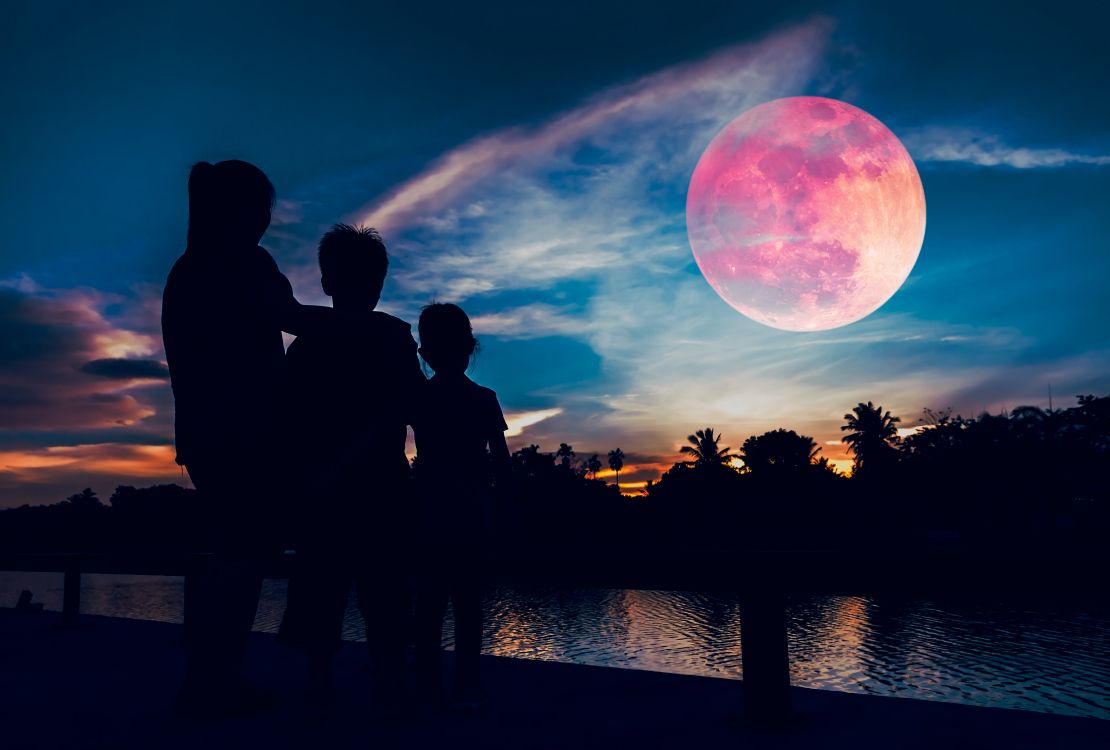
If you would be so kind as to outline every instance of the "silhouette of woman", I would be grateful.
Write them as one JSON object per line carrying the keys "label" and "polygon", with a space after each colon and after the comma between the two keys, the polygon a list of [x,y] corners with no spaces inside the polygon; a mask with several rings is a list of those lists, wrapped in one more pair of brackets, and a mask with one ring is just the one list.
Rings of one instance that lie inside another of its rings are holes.
{"label": "silhouette of woman", "polygon": [[249,707],[260,695],[239,677],[239,667],[255,614],[261,583],[260,557],[277,549],[276,529],[282,503],[278,454],[282,449],[280,412],[285,362],[282,331],[297,332],[332,314],[331,310],[301,306],[293,296],[291,286],[267,251],[258,245],[269,224],[275,197],[274,187],[261,169],[242,161],[195,164],[188,179],[189,217],[187,248],[169,273],[163,297],[162,330],[175,401],[177,462],[186,467],[206,510],[214,559],[197,577],[196,593],[189,603],[188,670],[179,700],[183,709],[201,713],[225,713]]}

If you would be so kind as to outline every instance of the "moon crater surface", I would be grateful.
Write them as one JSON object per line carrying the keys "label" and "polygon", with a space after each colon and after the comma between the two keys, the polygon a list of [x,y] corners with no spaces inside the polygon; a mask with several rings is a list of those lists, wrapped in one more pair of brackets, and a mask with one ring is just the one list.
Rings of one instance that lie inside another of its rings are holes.
{"label": "moon crater surface", "polygon": [[877,119],[858,108],[838,100],[816,97],[793,97],[766,102],[741,114],[716,136],[702,154],[690,181],[686,209],[688,237],[698,266],[713,289],[734,309],[767,326],[790,331],[820,331],[847,325],[875,312],[900,288],[916,262],[925,232],[925,199],[920,177],[910,155],[896,136]]}

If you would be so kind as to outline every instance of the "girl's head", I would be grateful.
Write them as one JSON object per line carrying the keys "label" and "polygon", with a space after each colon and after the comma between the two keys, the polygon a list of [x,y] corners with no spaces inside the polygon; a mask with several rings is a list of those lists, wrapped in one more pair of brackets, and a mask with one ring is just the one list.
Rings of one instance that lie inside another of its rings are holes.
{"label": "girl's head", "polygon": [[198,162],[191,170],[188,186],[189,206],[188,246],[192,248],[229,247],[258,244],[269,225],[275,200],[275,190],[267,176],[257,167],[244,161],[230,160],[216,163]]}
{"label": "girl's head", "polygon": [[477,341],[473,334],[470,321],[465,312],[457,305],[444,303],[434,303],[423,308],[419,319],[418,330],[421,345],[419,349],[420,355],[437,374],[464,374],[477,347]]}

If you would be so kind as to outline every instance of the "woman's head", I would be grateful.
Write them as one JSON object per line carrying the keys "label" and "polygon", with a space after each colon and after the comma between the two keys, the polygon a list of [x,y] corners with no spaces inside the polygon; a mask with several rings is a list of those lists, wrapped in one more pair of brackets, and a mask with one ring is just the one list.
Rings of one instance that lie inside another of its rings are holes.
{"label": "woman's head", "polygon": [[189,212],[188,247],[257,245],[269,225],[275,200],[275,190],[267,176],[257,167],[244,161],[230,160],[216,163],[199,162],[192,168],[188,182]]}
{"label": "woman's head", "polygon": [[422,310],[419,320],[418,329],[421,346],[419,352],[422,358],[439,374],[464,373],[477,347],[477,341],[473,334],[470,321],[465,312],[457,305],[445,303],[433,303]]}

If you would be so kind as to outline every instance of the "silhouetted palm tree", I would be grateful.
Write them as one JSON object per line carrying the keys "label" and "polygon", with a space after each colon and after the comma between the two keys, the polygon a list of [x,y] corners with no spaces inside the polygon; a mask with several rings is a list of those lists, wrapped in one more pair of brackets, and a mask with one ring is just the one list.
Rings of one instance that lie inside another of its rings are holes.
{"label": "silhouetted palm tree", "polygon": [[615,472],[616,483],[619,490],[619,473],[624,464],[624,453],[620,448],[616,448],[608,453],[608,462],[609,468]]}
{"label": "silhouetted palm tree", "polygon": [[599,458],[598,454],[593,454],[586,462],[586,468],[588,473],[595,479],[596,479],[597,472],[601,470],[602,464]]}
{"label": "silhouetted palm tree", "polygon": [[571,445],[565,443],[561,443],[559,448],[556,453],[556,457],[560,462],[562,466],[569,469],[573,460],[576,455]]}
{"label": "silhouetted palm tree", "polygon": [[1053,443],[1065,429],[1068,420],[1066,411],[1059,409],[1044,409],[1035,406],[1023,405],[1015,408],[1010,414],[1010,422],[1018,438],[1033,442]]}
{"label": "silhouetted palm tree", "polygon": [[734,458],[729,447],[720,448],[719,443],[722,436],[714,434],[714,428],[708,427],[688,436],[687,440],[691,444],[680,447],[680,452],[693,458],[688,463],[698,467],[726,465]]}
{"label": "silhouetted palm tree", "polygon": [[853,454],[854,473],[861,474],[868,466],[884,464],[894,457],[894,445],[897,439],[897,424],[901,420],[870,401],[865,404],[861,402],[850,413],[843,415],[846,422],[840,429],[850,433],[844,437],[843,442],[847,444],[849,452]]}

